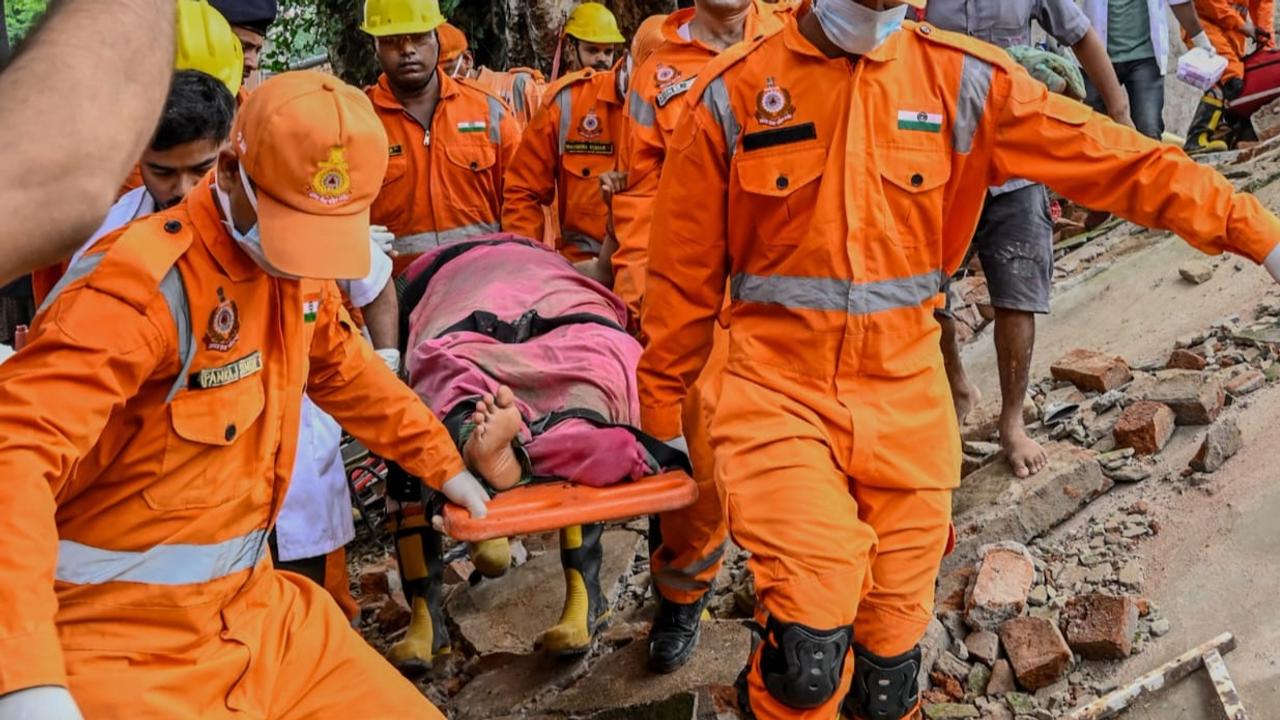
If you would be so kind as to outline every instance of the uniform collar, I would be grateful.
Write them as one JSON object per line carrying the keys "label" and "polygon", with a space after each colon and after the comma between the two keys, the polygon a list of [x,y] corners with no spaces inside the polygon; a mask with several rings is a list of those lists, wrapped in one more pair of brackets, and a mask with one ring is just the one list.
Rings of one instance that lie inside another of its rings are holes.
{"label": "uniform collar", "polygon": [[238,247],[224,224],[215,200],[211,172],[190,193],[184,202],[189,218],[198,238],[203,242],[222,270],[233,280],[238,282],[247,280],[262,272],[256,263]]}
{"label": "uniform collar", "polygon": [[[668,16],[661,26],[661,32],[664,39],[668,42],[679,45],[693,45],[717,54],[718,52],[698,41],[684,39],[679,32],[681,27],[691,22],[696,14],[696,7],[690,7],[678,10]],[[760,11],[753,1],[750,6],[743,33],[744,41],[754,38],[765,29],[761,22]]]}
{"label": "uniform collar", "polygon": [[[792,15],[785,17],[782,34],[787,47],[795,52],[827,60],[831,60],[801,33],[799,27],[799,20],[811,11],[811,0],[805,0]],[[915,23],[905,22],[902,28],[889,37],[882,45],[862,58],[874,62],[889,62],[897,59],[904,35],[915,28]]]}
{"label": "uniform collar", "polygon": [[[372,103],[377,107],[390,110],[403,110],[404,108],[391,89],[387,75],[382,72],[370,95]],[[458,82],[437,69],[437,74],[440,84],[440,101],[458,93]]]}

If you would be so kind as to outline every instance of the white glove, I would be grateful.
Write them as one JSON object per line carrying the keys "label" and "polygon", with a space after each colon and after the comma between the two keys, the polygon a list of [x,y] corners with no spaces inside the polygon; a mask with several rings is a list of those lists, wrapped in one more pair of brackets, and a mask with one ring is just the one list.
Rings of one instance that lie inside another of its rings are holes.
{"label": "white glove", "polygon": [[379,248],[385,252],[390,253],[395,239],[395,235],[389,231],[387,227],[379,225],[370,225],[370,238]]}
{"label": "white glove", "polygon": [[24,689],[0,696],[0,720],[83,720],[83,716],[68,690],[60,686],[38,686]]}
{"label": "white glove", "polygon": [[1263,265],[1271,275],[1276,282],[1280,284],[1280,246],[1277,246],[1264,260]]}
{"label": "white glove", "polygon": [[464,470],[444,483],[441,490],[452,503],[466,508],[474,519],[480,519],[487,515],[487,504],[489,497],[481,484],[471,472]]}
{"label": "white glove", "polygon": [[13,355],[15,351],[8,345],[4,344],[0,344],[0,364],[6,360]]}
{"label": "white glove", "polygon": [[1192,39],[1193,46],[1201,48],[1212,54],[1216,54],[1216,51],[1212,43],[1206,33],[1203,31]]}
{"label": "white glove", "polygon": [[379,357],[393,373],[398,374],[400,370],[401,356],[399,350],[392,348],[383,348],[374,350]]}
{"label": "white glove", "polygon": [[663,443],[671,448],[679,451],[687,456],[689,455],[689,450],[687,441],[683,435],[668,440]]}

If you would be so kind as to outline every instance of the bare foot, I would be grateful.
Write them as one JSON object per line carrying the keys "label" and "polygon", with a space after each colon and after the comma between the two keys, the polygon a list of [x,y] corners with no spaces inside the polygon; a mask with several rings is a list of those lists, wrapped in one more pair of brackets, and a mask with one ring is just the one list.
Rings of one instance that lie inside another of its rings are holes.
{"label": "bare foot", "polygon": [[518,433],[521,426],[522,418],[515,404],[514,395],[508,387],[500,386],[496,396],[486,394],[476,405],[476,410],[470,419],[476,426],[463,448],[464,458],[471,469],[486,480],[495,490],[506,490],[517,484],[521,480],[522,469],[512,447],[512,441]]}
{"label": "bare foot", "polygon": [[1048,462],[1047,454],[1040,444],[1028,436],[1023,425],[1019,421],[1016,425],[1006,428],[1002,428],[1000,434],[1000,441],[1007,460],[1016,477],[1021,478],[1026,478],[1039,472],[1044,469]]}
{"label": "bare foot", "polygon": [[981,393],[977,386],[965,379],[957,384],[952,384],[953,401],[959,426],[964,425],[968,416],[981,402]]}

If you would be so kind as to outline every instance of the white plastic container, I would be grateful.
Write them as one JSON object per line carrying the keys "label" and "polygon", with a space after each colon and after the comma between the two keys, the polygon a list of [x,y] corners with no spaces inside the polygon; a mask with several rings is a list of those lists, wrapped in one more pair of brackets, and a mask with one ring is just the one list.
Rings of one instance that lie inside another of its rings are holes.
{"label": "white plastic container", "polygon": [[1176,73],[1178,79],[1203,91],[1208,91],[1220,80],[1228,65],[1227,59],[1197,46],[1179,58]]}

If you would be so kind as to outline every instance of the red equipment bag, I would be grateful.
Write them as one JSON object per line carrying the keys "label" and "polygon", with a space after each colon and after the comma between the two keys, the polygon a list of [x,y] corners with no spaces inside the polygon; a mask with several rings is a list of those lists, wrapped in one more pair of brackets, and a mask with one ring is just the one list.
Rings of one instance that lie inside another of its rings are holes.
{"label": "red equipment bag", "polygon": [[1262,49],[1244,59],[1245,72],[1243,89],[1240,96],[1228,103],[1228,111],[1231,115],[1241,118],[1247,118],[1260,109],[1280,97],[1280,50],[1272,49]]}

